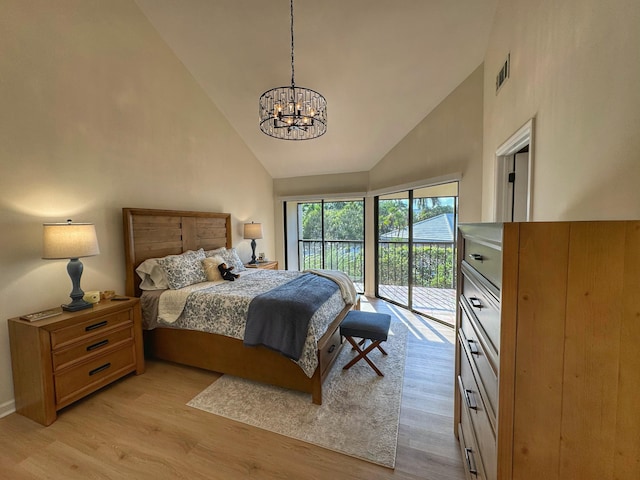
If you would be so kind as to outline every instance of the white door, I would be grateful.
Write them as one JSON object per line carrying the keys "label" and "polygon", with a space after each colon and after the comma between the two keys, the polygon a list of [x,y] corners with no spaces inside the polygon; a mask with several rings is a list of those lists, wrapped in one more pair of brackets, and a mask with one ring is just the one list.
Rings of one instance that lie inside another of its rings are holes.
{"label": "white door", "polygon": [[496,150],[495,205],[494,218],[496,222],[519,222],[530,221],[532,216],[532,199],[533,135],[534,120],[531,119]]}

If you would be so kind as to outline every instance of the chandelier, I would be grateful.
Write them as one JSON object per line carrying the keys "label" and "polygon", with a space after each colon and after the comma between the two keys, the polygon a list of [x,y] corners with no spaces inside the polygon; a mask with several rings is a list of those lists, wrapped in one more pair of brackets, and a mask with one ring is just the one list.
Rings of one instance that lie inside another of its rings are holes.
{"label": "chandelier", "polygon": [[260,129],[266,134],[275,138],[287,140],[305,140],[320,137],[327,131],[327,106],[326,99],[319,93],[313,90],[295,86],[294,57],[293,1],[290,0],[291,38],[291,85],[271,89],[262,94],[259,101],[259,111]]}

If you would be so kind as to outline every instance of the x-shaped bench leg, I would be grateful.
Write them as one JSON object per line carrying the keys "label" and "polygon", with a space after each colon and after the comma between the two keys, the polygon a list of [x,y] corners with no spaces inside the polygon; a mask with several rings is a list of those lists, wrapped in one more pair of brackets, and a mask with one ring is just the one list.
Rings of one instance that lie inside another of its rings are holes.
{"label": "x-shaped bench leg", "polygon": [[359,347],[364,341],[358,343],[351,337],[345,337],[352,346],[354,350],[358,351],[358,355],[351,360],[348,364],[343,367],[343,369],[348,369],[360,360],[364,359],[379,376],[385,376],[377,367],[367,356],[373,349],[378,348],[384,355],[388,355],[387,354],[380,344],[382,342],[378,340],[372,342],[369,346],[363,350]]}

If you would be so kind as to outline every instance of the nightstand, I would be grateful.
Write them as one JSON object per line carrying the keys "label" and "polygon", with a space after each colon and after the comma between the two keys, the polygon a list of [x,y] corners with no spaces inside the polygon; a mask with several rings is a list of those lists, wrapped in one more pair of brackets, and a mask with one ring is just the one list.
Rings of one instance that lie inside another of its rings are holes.
{"label": "nightstand", "polygon": [[138,298],[130,298],[125,301],[104,300],[87,309],[75,312],[63,312],[58,315],[31,322],[18,318],[8,320],[16,410],[20,414],[46,426],[55,421],[59,410],[95,391],[132,372],[143,374],[145,369],[143,351],[140,304]]}
{"label": "nightstand", "polygon": [[278,268],[278,262],[276,261],[267,261],[263,262],[259,262],[255,264],[245,264],[246,269],[247,268],[270,269],[277,270]]}

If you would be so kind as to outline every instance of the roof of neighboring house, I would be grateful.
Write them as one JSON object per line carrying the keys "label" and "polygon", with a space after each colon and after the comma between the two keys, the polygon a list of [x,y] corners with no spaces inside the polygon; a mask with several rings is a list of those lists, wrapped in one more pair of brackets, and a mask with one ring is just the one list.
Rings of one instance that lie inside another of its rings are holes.
{"label": "roof of neighboring house", "polygon": [[[454,213],[444,213],[413,224],[413,242],[438,243],[453,243],[455,234],[454,225]],[[407,226],[405,228],[388,232],[380,236],[380,241],[407,241],[409,235]]]}

